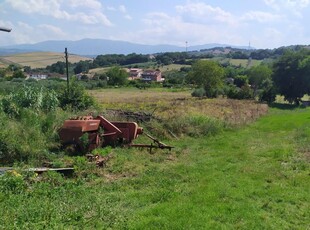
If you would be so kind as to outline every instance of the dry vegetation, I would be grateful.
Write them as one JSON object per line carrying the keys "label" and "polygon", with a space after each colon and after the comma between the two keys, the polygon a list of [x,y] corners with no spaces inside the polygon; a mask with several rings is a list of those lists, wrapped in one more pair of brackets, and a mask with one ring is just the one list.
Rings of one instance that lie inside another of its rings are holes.
{"label": "dry vegetation", "polygon": [[235,100],[223,98],[213,99],[200,99],[191,97],[190,91],[171,92],[171,91],[159,91],[154,89],[144,90],[133,89],[129,90],[119,89],[107,89],[105,90],[91,91],[90,94],[92,94],[105,109],[119,109],[135,111],[144,111],[149,112],[162,119],[168,120],[185,116],[198,115],[206,115],[210,117],[217,118],[234,125],[248,123],[255,120],[262,115],[267,113],[268,109],[268,106],[264,104],[260,104],[254,101],[239,100]]}
{"label": "dry vegetation", "polygon": [[[44,68],[49,65],[50,65],[59,61],[63,62],[65,61],[63,53],[49,52],[33,52],[29,53],[24,53],[6,56],[1,56],[0,59],[0,67],[6,67],[11,64],[17,64],[23,66],[29,66],[32,68]],[[69,57],[69,62],[74,63],[76,63],[82,60],[92,60],[89,58],[76,55],[70,54]]]}

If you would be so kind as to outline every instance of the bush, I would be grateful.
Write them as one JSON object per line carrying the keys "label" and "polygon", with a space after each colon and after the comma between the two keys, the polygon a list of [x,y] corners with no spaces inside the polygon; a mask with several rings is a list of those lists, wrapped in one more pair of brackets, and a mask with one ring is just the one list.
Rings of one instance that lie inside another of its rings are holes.
{"label": "bush", "polygon": [[199,89],[195,89],[192,93],[191,95],[194,97],[204,97],[206,94],[206,92],[204,88],[197,88]]}
{"label": "bush", "polygon": [[84,88],[75,81],[72,81],[69,88],[69,92],[67,89],[62,92],[59,97],[60,104],[61,108],[66,109],[70,108],[76,110],[85,110],[95,105],[95,102],[93,98],[87,94]]}
{"label": "bush", "polygon": [[235,86],[236,85],[228,85],[225,89],[225,94],[228,98],[235,99],[240,99],[238,100],[245,99],[252,99],[253,97],[253,91],[250,87],[251,86],[247,85],[248,84],[244,85],[240,88]]}

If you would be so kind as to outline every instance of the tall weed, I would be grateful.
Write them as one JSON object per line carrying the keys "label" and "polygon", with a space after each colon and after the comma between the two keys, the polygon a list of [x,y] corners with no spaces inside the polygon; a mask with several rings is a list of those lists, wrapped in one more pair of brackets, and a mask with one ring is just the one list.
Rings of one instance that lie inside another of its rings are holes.
{"label": "tall weed", "polygon": [[163,137],[168,138],[172,136],[176,136],[180,137],[185,136],[197,137],[206,136],[211,136],[216,134],[222,131],[226,126],[225,122],[220,120],[203,115],[193,115],[189,116],[185,116],[175,117],[172,119],[159,122],[160,121],[153,121],[147,124],[147,129],[155,135],[159,137]]}
{"label": "tall weed", "polygon": [[171,122],[167,123],[167,127],[168,127],[170,131],[177,135],[187,135],[192,137],[207,136],[214,135],[222,131],[224,127],[224,122],[204,115],[193,115],[191,116],[187,116],[174,119]]}

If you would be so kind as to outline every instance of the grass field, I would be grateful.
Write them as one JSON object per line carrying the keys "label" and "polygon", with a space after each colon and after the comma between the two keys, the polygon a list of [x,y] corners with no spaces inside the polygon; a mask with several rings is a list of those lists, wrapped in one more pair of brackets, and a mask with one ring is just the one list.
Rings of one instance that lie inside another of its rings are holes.
{"label": "grass field", "polygon": [[134,111],[145,111],[153,114],[158,117],[168,120],[173,120],[178,117],[202,114],[208,116],[227,121],[231,124],[243,124],[251,122],[267,112],[268,108],[266,105],[257,103],[252,101],[241,101],[222,98],[216,99],[206,99],[202,100],[191,96],[191,89],[153,89],[141,90],[134,88],[125,89],[113,89],[93,90],[88,92],[96,98],[103,107],[103,109],[120,109]]}
{"label": "grass field", "polygon": [[250,61],[246,59],[230,59],[229,61],[231,65],[238,66],[240,65],[241,66],[245,68],[248,68],[259,65],[262,62],[259,60],[255,60],[253,59]]}
{"label": "grass field", "polygon": [[[48,65],[50,65],[57,62],[58,61],[64,62],[65,58],[64,53],[46,52],[33,52],[29,53],[25,53],[6,56],[0,56],[0,67],[6,67],[11,64],[17,64],[21,66],[29,66],[32,68],[44,68]],[[76,55],[71,54],[73,55],[69,55],[69,62],[74,63],[78,62],[82,60],[92,60],[89,58],[83,57]]]}
{"label": "grass field", "polygon": [[174,64],[173,64],[168,65],[162,66],[158,69],[163,72],[174,70],[180,71],[179,70],[183,67],[191,67],[191,65]]}
{"label": "grass field", "polygon": [[[309,116],[310,108],[297,108],[278,104],[269,110],[268,114],[249,124],[233,128],[229,127],[216,135],[174,138],[165,141],[176,148],[172,150],[158,150],[150,154],[144,149],[127,149],[121,148],[109,149],[111,156],[105,168],[97,168],[87,163],[83,157],[74,157],[76,177],[66,179],[55,173],[50,173],[39,177],[34,174],[19,171],[0,177],[0,229],[183,229],[309,229],[310,217],[310,188],[309,184],[310,166],[310,133]],[[196,104],[197,110],[193,113],[208,114],[220,118],[217,111],[224,108],[230,111],[242,111],[250,117],[255,113],[251,109],[246,112],[245,107],[254,106],[249,102],[242,102],[246,106],[242,107],[239,101],[215,100],[187,100],[188,92],[184,91],[178,92],[158,91],[158,98],[152,99],[156,91],[146,91],[117,89],[105,91],[94,91],[101,104],[118,107],[128,103],[130,109],[138,108],[140,103],[144,102],[143,108],[159,101],[163,109],[158,108],[158,115],[164,116],[165,111],[173,111],[175,106],[182,107],[183,113],[191,113]],[[262,106],[255,109],[266,112]],[[242,118],[236,113],[235,118]]]}

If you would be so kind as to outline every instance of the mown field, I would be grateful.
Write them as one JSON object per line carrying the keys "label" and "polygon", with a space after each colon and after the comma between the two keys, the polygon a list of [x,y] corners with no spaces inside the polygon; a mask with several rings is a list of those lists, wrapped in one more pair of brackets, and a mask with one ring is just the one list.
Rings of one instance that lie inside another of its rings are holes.
{"label": "mown field", "polygon": [[[222,99],[207,99],[199,100],[191,99],[188,91],[174,92],[150,90],[145,91],[117,89],[101,91],[93,91],[94,96],[98,98],[103,110],[108,108],[133,109],[149,111],[155,109],[154,114],[164,121],[180,121],[180,117],[195,117],[194,121],[188,120],[194,126],[205,122],[206,117],[220,118],[221,129],[211,135],[193,132],[192,135],[172,137],[157,136],[176,148],[170,150],[158,150],[149,155],[148,150],[119,148],[109,149],[111,158],[103,169],[87,163],[83,157],[75,158],[75,175],[70,178],[65,178],[54,172],[41,176],[16,170],[9,175],[2,176],[0,180],[0,229],[180,229],[308,229],[310,221],[310,188],[309,184],[310,140],[309,108],[298,108],[278,104],[268,110],[266,106],[249,101],[244,102]],[[207,123],[206,129],[216,127]],[[180,127],[187,127],[185,123],[181,123]],[[228,120],[229,116],[235,119]]]}
{"label": "mown field", "polygon": [[[44,68],[49,65],[53,64],[59,61],[63,62],[65,61],[65,57],[64,53],[48,52],[32,52],[30,53],[24,53],[6,56],[0,56],[0,68],[4,68],[11,64],[17,64],[21,66],[29,66],[34,69],[35,68]],[[68,60],[72,63],[76,63],[82,60],[90,60],[92,59],[76,55],[70,54]]]}

